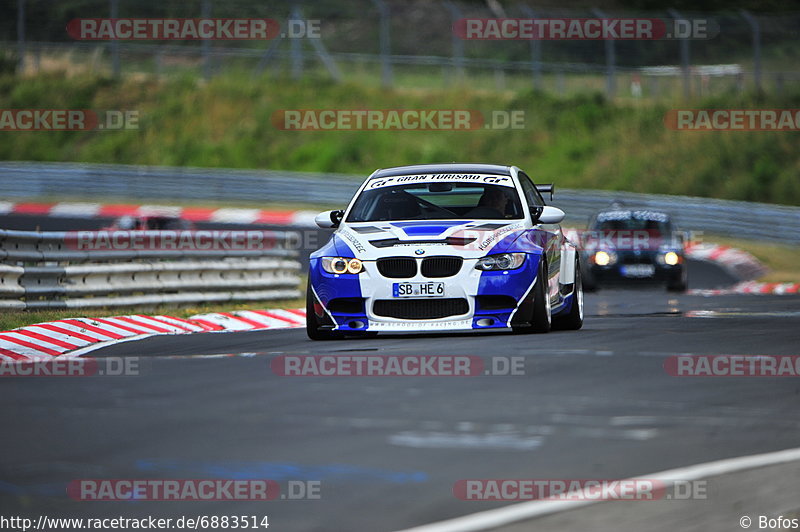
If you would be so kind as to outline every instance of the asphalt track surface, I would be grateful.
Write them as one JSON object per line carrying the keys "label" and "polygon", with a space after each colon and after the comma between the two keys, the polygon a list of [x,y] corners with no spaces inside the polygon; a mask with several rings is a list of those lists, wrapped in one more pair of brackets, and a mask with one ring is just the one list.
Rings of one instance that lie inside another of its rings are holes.
{"label": "asphalt track surface", "polygon": [[[712,460],[790,448],[798,445],[800,384],[793,378],[692,378],[668,376],[662,365],[670,353],[798,355],[800,306],[792,296],[679,296],[656,288],[636,290],[613,289],[587,295],[587,316],[583,330],[542,335],[481,334],[381,336],[375,339],[310,342],[302,329],[157,337],[114,345],[95,352],[94,356],[141,356],[140,376],[64,378],[0,378],[0,515],[86,517],[268,515],[272,531],[389,531],[480,511],[509,503],[460,501],[451,492],[456,480],[477,478],[598,479],[624,478]],[[91,502],[71,500],[64,492],[68,481],[79,479],[232,479],[269,478],[278,481],[285,495],[289,480],[321,481],[319,500],[176,502]],[[460,377],[281,377],[272,372],[269,362],[279,354],[470,355],[524,357],[524,375]],[[723,286],[733,281],[714,266],[691,263],[690,283],[693,288]],[[696,311],[712,311],[711,317],[697,317]],[[708,499],[697,504],[713,504],[713,484]],[[244,355],[216,358],[216,354]]]}
{"label": "asphalt track surface", "polygon": [[[471,478],[623,478],[706,461],[797,446],[800,417],[795,409],[800,388],[792,378],[682,378],[667,376],[662,364],[669,354],[797,354],[800,307],[791,296],[724,296],[712,298],[670,294],[656,288],[603,290],[587,297],[587,322],[582,331],[520,336],[507,334],[409,335],[318,343],[308,342],[302,329],[163,337],[114,345],[95,352],[94,356],[140,357],[140,376],[0,380],[0,427],[0,515],[91,517],[268,515],[273,530],[393,530],[480,511],[506,503],[459,501],[451,491],[456,480]],[[285,495],[290,480],[320,481],[320,499],[259,502],[77,502],[66,497],[66,484],[78,478],[172,478],[275,479]],[[436,377],[279,377],[269,367],[274,356],[291,354],[464,355],[523,357],[525,372],[520,376]],[[54,230],[97,229],[104,221],[6,215],[3,228]],[[690,263],[690,285],[694,288],[720,288],[735,281],[714,265]],[[711,317],[697,317],[697,311],[712,311]]]}

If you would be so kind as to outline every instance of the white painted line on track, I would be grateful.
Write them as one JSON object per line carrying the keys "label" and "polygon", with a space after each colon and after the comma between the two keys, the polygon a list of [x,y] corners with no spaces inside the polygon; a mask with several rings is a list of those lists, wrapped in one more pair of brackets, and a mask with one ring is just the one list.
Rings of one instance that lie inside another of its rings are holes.
{"label": "white painted line on track", "polygon": [[[398,532],[474,532],[491,530],[506,525],[605,502],[598,500],[542,500],[521,503],[403,530]],[[627,480],[644,479],[668,482],[678,478],[684,481],[693,481],[736,472],[800,460],[800,447],[781,451],[714,461],[632,478]]]}

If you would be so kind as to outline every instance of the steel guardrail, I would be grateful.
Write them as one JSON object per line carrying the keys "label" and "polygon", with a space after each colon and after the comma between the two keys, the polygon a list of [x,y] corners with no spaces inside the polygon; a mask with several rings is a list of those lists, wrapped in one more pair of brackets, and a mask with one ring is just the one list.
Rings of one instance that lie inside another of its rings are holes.
{"label": "steel guardrail", "polygon": [[[171,201],[246,202],[318,204],[322,206],[347,205],[364,176],[268,170],[253,170],[63,163],[0,162],[0,186],[6,199],[21,198],[49,198],[70,196],[86,200],[137,200],[167,203]],[[696,231],[747,239],[800,244],[800,207],[695,197],[594,190],[561,189],[556,181],[555,205],[565,210],[569,223],[585,223],[593,213],[617,200],[634,207],[644,207],[669,212],[680,229]]]}
{"label": "steel guardrail", "polygon": [[267,241],[259,231],[261,246],[250,249],[177,249],[165,249],[163,242],[156,238],[154,248],[131,245],[131,235],[162,237],[167,234],[188,239],[204,231],[179,231],[99,232],[112,237],[116,233],[126,237],[118,250],[81,249],[77,244],[77,234],[90,235],[98,232],[36,232],[0,230],[0,309],[47,309],[132,306],[148,306],[210,302],[291,299],[300,297],[298,250],[290,243],[298,241],[296,233],[269,231]]}

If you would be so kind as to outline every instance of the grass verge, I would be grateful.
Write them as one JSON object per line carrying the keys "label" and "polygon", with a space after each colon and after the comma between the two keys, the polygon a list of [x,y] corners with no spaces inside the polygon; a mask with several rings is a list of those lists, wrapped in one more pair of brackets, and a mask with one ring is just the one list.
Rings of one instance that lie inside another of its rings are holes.
{"label": "grass verge", "polygon": [[[584,93],[556,96],[525,88],[501,91],[477,85],[412,90],[371,88],[349,83],[337,84],[323,80],[256,79],[243,75],[220,76],[205,84],[191,77],[162,80],[155,78],[115,80],[96,76],[70,77],[52,74],[26,78],[0,75],[0,108],[122,109],[140,112],[139,129],[119,131],[22,131],[7,135],[0,145],[0,159],[66,162],[88,162],[223,168],[263,168],[365,175],[377,168],[416,163],[436,163],[458,161],[518,164],[540,182],[555,182],[558,187],[621,190],[769,202],[800,205],[799,159],[800,137],[793,132],[701,131],[674,131],[664,125],[664,115],[672,106],[666,103],[611,101],[589,86]],[[285,130],[282,111],[304,109],[372,109],[471,110],[480,112],[490,126],[467,130],[443,129],[315,130]],[[800,93],[787,91],[781,96],[731,93],[686,102],[689,109],[744,108],[800,108]],[[494,120],[495,114],[514,110],[525,117],[521,129],[513,129]]]}
{"label": "grass verge", "polygon": [[774,243],[732,238],[723,236],[711,235],[704,235],[704,241],[711,243],[729,246],[748,252],[755,257],[769,269],[769,273],[757,280],[765,282],[800,282],[800,246],[793,246]]}

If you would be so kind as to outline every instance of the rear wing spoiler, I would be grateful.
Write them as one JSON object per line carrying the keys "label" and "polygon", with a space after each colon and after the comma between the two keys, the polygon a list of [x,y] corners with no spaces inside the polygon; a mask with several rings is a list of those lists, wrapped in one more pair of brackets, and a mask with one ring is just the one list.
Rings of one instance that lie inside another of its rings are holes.
{"label": "rear wing spoiler", "polygon": [[554,191],[554,184],[540,184],[535,186],[538,192],[543,195],[548,194],[550,195],[550,200],[553,201]]}

